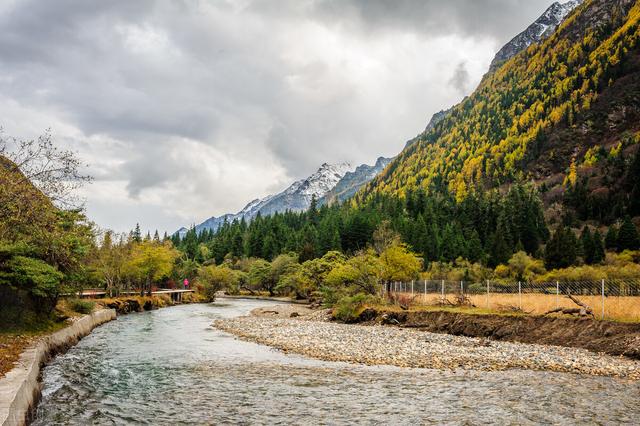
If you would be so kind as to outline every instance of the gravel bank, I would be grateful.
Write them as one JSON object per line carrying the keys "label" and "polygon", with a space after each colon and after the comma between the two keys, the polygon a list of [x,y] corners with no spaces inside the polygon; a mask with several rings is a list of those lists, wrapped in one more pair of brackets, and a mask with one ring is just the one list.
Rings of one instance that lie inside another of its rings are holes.
{"label": "gravel bank", "polygon": [[249,316],[215,321],[214,326],[244,339],[271,346],[286,352],[290,352],[330,361],[339,361],[375,365],[390,365],[421,368],[491,370],[523,369],[544,370],[635,379],[640,379],[640,363],[626,358],[601,355],[582,349],[493,341],[384,326],[350,325],[310,320],[303,316],[296,318],[281,318]]}

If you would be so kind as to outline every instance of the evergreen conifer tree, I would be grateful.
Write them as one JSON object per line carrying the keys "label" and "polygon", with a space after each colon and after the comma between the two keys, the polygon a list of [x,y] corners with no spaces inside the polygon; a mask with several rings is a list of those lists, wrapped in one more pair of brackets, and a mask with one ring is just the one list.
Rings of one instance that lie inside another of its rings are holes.
{"label": "evergreen conifer tree", "polygon": [[595,249],[593,239],[589,227],[585,225],[580,238],[581,254],[586,264],[590,264],[594,263],[594,255]]}
{"label": "evergreen conifer tree", "polygon": [[134,242],[139,243],[142,241],[141,231],[140,228],[139,223],[136,223],[136,226],[134,232],[133,230],[132,238]]}
{"label": "evergreen conifer tree", "polygon": [[576,260],[577,252],[577,240],[573,231],[569,228],[560,226],[552,236],[545,249],[545,266],[549,269],[554,269],[565,268],[574,264]]}
{"label": "evergreen conifer tree", "polygon": [[601,263],[605,258],[605,250],[601,234],[599,230],[595,230],[593,237],[593,245],[594,249],[593,256],[593,263]]}
{"label": "evergreen conifer tree", "polygon": [[605,245],[606,249],[613,250],[617,249],[617,239],[618,233],[617,228],[615,224],[611,224],[609,227],[605,236]]}
{"label": "evergreen conifer tree", "polygon": [[630,250],[636,250],[640,249],[640,237],[638,231],[636,227],[631,220],[630,216],[626,216],[618,232],[617,243],[617,247],[619,251]]}

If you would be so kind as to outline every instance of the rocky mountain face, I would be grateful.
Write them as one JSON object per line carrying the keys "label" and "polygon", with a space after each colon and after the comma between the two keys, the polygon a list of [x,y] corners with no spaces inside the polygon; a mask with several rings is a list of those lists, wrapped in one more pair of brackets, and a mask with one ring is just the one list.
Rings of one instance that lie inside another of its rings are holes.
{"label": "rocky mountain face", "polygon": [[[196,226],[196,232],[201,232],[206,229],[215,231],[225,222],[231,222],[237,219],[251,220],[259,213],[263,216],[271,215],[277,212],[294,211],[303,211],[308,209],[314,196],[319,203],[328,202],[343,201],[347,199],[384,169],[391,159],[380,157],[374,166],[364,165],[359,166],[351,172],[352,167],[349,163],[333,164],[324,164],[313,174],[307,178],[295,182],[289,187],[280,193],[268,196],[264,198],[252,200],[242,210],[235,214],[227,214],[217,217],[212,217]],[[186,233],[188,228],[182,227],[177,232],[182,238]]]}
{"label": "rocky mountain face", "polygon": [[351,168],[350,164],[346,163],[335,165],[325,163],[313,174],[308,178],[295,182],[282,193],[269,197],[258,205],[256,209],[262,215],[271,215],[277,212],[283,212],[287,210],[296,211],[305,211],[310,205],[313,197],[319,200],[339,182]]}
{"label": "rocky mountain face", "polygon": [[375,177],[391,162],[392,158],[379,157],[373,166],[364,164],[359,166],[352,172],[347,172],[338,183],[319,200],[319,204],[331,204],[337,202],[342,202],[350,198],[363,186]]}
{"label": "rocky mountain face", "polygon": [[582,0],[571,0],[564,3],[556,2],[551,5],[541,16],[522,32],[515,37],[498,51],[491,64],[490,69],[494,70],[502,63],[524,50],[533,44],[548,38],[572,11],[584,1]]}

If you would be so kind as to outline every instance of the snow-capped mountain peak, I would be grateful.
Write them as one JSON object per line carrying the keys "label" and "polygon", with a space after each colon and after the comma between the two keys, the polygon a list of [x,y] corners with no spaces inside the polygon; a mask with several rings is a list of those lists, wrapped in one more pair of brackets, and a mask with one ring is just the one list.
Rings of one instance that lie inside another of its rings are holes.
{"label": "snow-capped mountain peak", "polygon": [[318,200],[323,196],[337,184],[344,175],[352,169],[351,165],[347,162],[334,165],[326,163],[322,164],[320,168],[316,172],[306,179],[302,181],[300,185],[297,189],[299,192],[310,199],[315,195]]}
{"label": "snow-capped mountain peak", "polygon": [[[282,192],[259,199],[252,200],[239,212],[235,214],[228,214],[218,217],[211,217],[204,222],[196,226],[196,232],[201,232],[205,229],[216,230],[226,221],[230,222],[243,219],[250,220],[260,214],[264,216],[287,211],[303,211],[308,209],[314,196],[318,200],[322,199],[351,169],[351,165],[347,163],[333,164],[323,163],[317,171],[307,178],[296,181]],[[181,229],[181,233],[186,233],[186,229]]]}
{"label": "snow-capped mountain peak", "polygon": [[556,29],[573,10],[583,2],[583,0],[570,0],[563,3],[555,2],[535,21],[526,29],[515,37],[498,51],[493,60],[490,67],[493,70],[503,62],[509,59],[530,46],[550,36]]}

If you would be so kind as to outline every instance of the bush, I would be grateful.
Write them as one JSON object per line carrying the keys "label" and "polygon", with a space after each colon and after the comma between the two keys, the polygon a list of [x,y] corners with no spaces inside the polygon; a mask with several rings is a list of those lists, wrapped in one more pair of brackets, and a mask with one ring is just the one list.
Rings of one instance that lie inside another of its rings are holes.
{"label": "bush", "polygon": [[225,266],[219,266],[211,265],[201,267],[198,272],[197,285],[202,286],[204,290],[203,294],[208,301],[214,301],[217,292],[226,288],[234,288],[238,286],[238,282],[239,280],[237,272]]}
{"label": "bush", "polygon": [[371,296],[361,293],[353,296],[342,297],[336,304],[333,310],[333,317],[341,322],[350,323],[356,322],[362,312],[366,307],[367,303],[371,302]]}
{"label": "bush", "polygon": [[67,303],[70,309],[75,312],[83,314],[89,314],[93,311],[95,307],[95,303],[90,301],[86,301],[81,299],[68,299]]}

